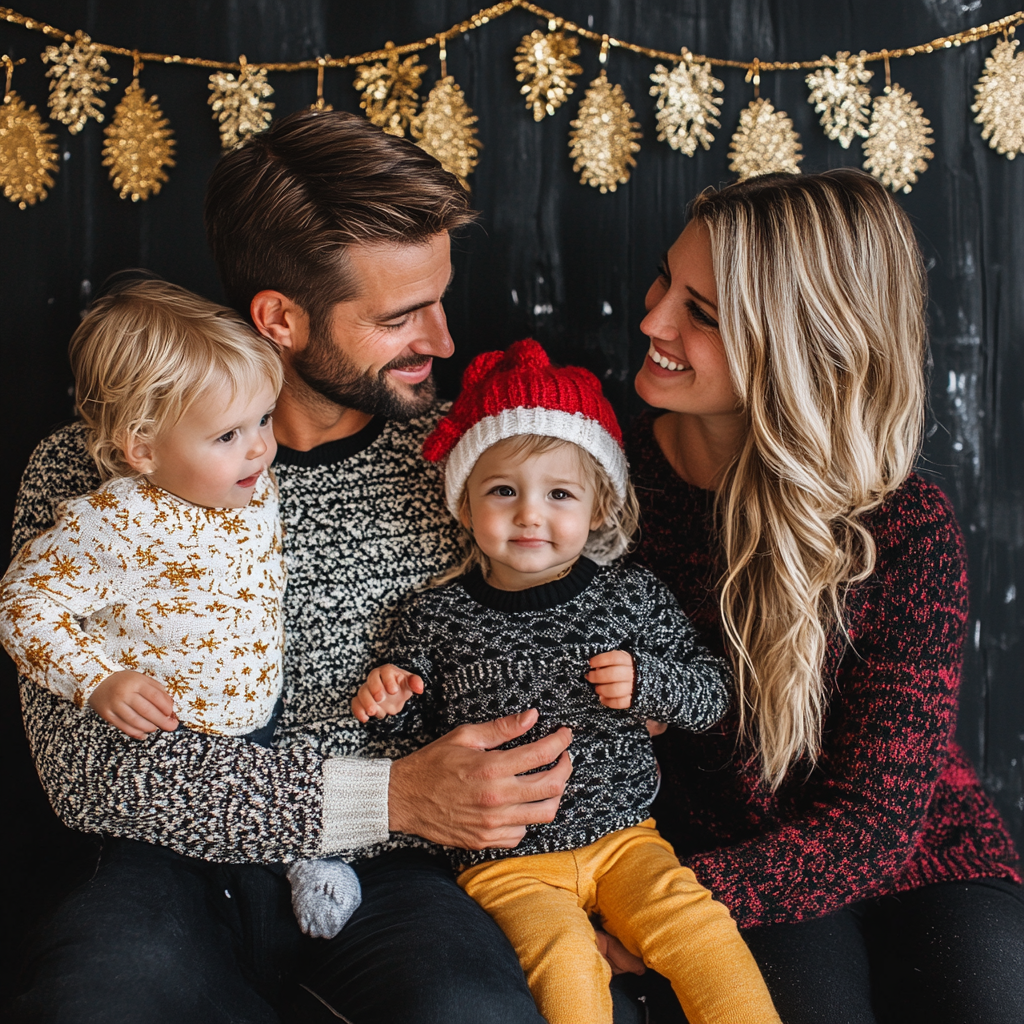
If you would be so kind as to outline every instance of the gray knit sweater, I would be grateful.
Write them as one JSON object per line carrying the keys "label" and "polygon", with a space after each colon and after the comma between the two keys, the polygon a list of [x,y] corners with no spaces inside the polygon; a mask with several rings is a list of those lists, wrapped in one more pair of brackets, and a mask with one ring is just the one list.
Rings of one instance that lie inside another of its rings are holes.
{"label": "gray knit sweater", "polygon": [[[635,825],[647,818],[657,785],[657,769],[645,720],[650,718],[692,730],[704,730],[726,713],[730,675],[725,661],[706,650],[669,590],[647,570],[616,563],[602,568],[582,557],[566,578],[515,593],[494,589],[476,570],[445,586],[411,595],[402,606],[386,659],[424,677],[425,694],[410,699],[401,715],[370,724],[378,731],[440,736],[462,722],[483,722],[536,707],[541,714],[535,727],[510,745],[532,742],[564,725],[573,729],[571,752],[573,771],[553,822],[528,827],[524,840],[513,850],[454,851],[455,861],[466,866],[493,858],[581,848],[616,830]],[[627,650],[633,657],[637,675],[631,707],[625,711],[603,706],[585,677],[591,656],[612,650]]]}
{"label": "gray knit sweater", "polygon": [[[58,816],[73,829],[117,835],[165,846],[187,855],[225,862],[275,862],[357,851],[362,857],[394,845],[423,841],[387,835],[387,794],[390,760],[366,757],[368,735],[350,714],[350,701],[369,668],[383,660],[378,641],[389,633],[401,595],[450,566],[456,554],[456,525],[443,506],[437,470],[421,458],[421,444],[441,414],[436,410],[407,424],[375,420],[357,435],[303,453],[281,448],[275,467],[280,489],[288,582],[284,602],[286,634],[284,707],[272,750],[238,739],[188,731],[156,732],[143,742],[129,738],[96,716],[22,678],[21,695],[27,734],[40,777]],[[77,424],[58,430],[37,447],[23,476],[14,522],[14,550],[52,524],[58,503],[96,488],[100,480],[85,447],[85,428]],[[376,751],[400,753],[423,741],[415,736]]]}

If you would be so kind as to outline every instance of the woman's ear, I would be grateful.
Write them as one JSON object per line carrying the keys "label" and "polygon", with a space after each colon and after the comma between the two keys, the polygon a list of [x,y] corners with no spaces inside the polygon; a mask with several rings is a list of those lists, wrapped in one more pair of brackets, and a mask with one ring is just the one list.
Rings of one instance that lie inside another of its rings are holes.
{"label": "woman's ear", "polygon": [[133,471],[143,476],[153,473],[157,467],[154,450],[151,441],[138,435],[131,435],[120,446],[125,460]]}

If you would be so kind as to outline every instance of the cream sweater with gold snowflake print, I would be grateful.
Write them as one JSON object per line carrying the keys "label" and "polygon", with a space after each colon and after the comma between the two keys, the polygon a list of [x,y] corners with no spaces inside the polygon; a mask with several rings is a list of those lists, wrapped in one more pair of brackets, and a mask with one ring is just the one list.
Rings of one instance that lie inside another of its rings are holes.
{"label": "cream sweater with gold snowflake print", "polygon": [[241,736],[268,723],[282,688],[284,561],[276,482],[270,472],[262,475],[248,507],[216,510],[195,506],[140,479],[118,478],[64,505],[56,525],[23,547],[0,584],[0,639],[25,677],[82,707],[99,684],[112,673],[130,668],[161,681],[171,694],[179,721],[196,732]]}

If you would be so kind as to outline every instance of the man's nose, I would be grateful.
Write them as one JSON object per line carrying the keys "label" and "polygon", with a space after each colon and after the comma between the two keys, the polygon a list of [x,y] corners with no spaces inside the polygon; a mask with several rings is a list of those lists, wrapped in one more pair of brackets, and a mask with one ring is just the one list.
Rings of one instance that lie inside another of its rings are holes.
{"label": "man's nose", "polygon": [[440,358],[449,358],[454,352],[454,344],[448,329],[446,316],[442,303],[438,302],[433,306],[426,308],[423,320],[423,333],[409,346],[418,354]]}

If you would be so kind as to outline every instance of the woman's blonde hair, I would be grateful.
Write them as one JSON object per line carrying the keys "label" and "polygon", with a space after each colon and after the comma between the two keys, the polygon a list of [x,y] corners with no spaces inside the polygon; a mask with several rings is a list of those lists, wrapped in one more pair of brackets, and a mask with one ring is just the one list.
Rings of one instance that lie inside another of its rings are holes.
{"label": "woman's blonde hair", "polygon": [[157,280],[136,281],[96,300],[71,338],[69,354],[76,383],[76,406],[88,429],[88,447],[104,480],[134,474],[123,453],[132,439],[152,440],[183,417],[199,400],[227,385],[233,395],[253,395],[268,384],[277,394],[283,385],[282,363],[272,344],[254,331],[235,313],[173,284]]}
{"label": "woman's blonde hair", "polygon": [[[534,455],[541,455],[564,446],[573,449],[578,458],[586,484],[594,489],[594,515],[601,518],[602,526],[591,532],[591,538],[600,533],[600,547],[622,553],[629,549],[637,532],[639,520],[639,507],[632,484],[627,479],[625,499],[620,498],[606,470],[591,453],[573,443],[560,438],[542,435],[526,434],[504,439],[488,449],[500,448],[505,459],[516,462]],[[431,581],[432,586],[439,586],[458,578],[478,566],[486,577],[489,572],[489,560],[465,525],[469,506],[468,487],[464,487],[457,503],[457,515],[462,531],[463,558],[459,563]]]}
{"label": "woman's blonde hair", "polygon": [[801,756],[813,767],[819,751],[829,684],[823,675],[829,641],[845,637],[844,600],[850,586],[872,575],[877,552],[864,519],[910,475],[920,447],[925,405],[926,277],[910,220],[879,182],[858,170],[840,169],[814,175],[770,175],[702,193],[691,206],[691,219],[707,227],[718,289],[720,329],[732,380],[748,425],[741,449],[724,475],[716,496],[725,564],[719,604],[737,681],[741,739],[756,750],[764,780],[774,789]]}

